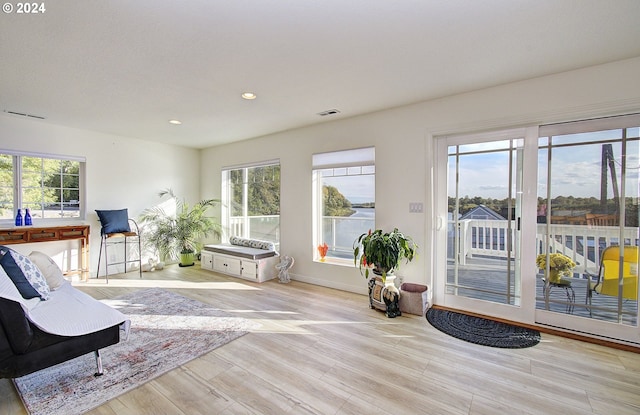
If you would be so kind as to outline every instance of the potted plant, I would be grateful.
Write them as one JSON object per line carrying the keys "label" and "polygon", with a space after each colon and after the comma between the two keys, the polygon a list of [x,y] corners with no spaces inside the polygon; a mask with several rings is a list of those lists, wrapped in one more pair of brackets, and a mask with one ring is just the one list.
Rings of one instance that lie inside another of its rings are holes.
{"label": "potted plant", "polygon": [[[560,253],[553,253],[548,255],[549,261],[548,265],[549,267],[549,273],[548,280],[552,283],[560,283],[562,276],[571,276],[573,269],[576,265],[572,259]],[[547,273],[547,254],[539,254],[536,258],[536,263],[537,267]]]}
{"label": "potted plant", "polygon": [[150,229],[144,232],[145,243],[155,248],[163,260],[169,259],[174,260],[180,258],[180,266],[190,266],[194,264],[195,252],[201,248],[200,240],[211,234],[220,238],[221,230],[221,224],[212,217],[206,216],[208,209],[216,205],[220,201],[215,199],[207,199],[190,206],[183,200],[177,198],[169,188],[160,192],[159,197],[170,196],[175,200],[175,213],[166,211],[162,206],[156,206],[144,210],[141,216],[141,222]]}
{"label": "potted plant", "polygon": [[392,274],[399,267],[403,258],[407,263],[413,260],[416,254],[417,246],[410,236],[404,234],[396,228],[390,232],[384,232],[380,229],[363,234],[358,237],[354,243],[354,263],[359,267],[361,274],[364,267],[364,276],[368,279],[370,266],[373,266],[373,272],[381,277],[385,283],[387,276]]}

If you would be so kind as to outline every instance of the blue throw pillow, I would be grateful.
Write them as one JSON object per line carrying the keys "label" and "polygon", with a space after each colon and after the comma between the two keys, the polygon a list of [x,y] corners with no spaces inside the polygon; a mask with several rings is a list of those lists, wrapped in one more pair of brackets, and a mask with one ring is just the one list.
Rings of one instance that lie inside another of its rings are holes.
{"label": "blue throw pillow", "polygon": [[98,216],[102,226],[101,233],[102,235],[107,234],[125,232],[130,232],[128,209],[122,209],[120,210],[95,210]]}
{"label": "blue throw pillow", "polygon": [[29,283],[20,267],[17,264],[11,254],[11,250],[3,246],[0,246],[0,264],[14,284],[23,298],[27,299],[36,298],[41,298],[40,293]]}

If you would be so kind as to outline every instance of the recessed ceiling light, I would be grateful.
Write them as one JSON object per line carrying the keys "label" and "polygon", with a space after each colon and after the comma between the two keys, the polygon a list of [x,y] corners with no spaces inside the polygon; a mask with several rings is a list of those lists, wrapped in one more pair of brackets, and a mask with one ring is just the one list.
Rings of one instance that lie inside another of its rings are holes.
{"label": "recessed ceiling light", "polygon": [[170,124],[177,125],[181,125],[182,123],[181,121],[174,119],[172,119],[168,121]]}
{"label": "recessed ceiling light", "polygon": [[257,98],[257,96],[255,93],[251,92],[245,92],[241,94],[242,98],[248,100],[252,100]]}

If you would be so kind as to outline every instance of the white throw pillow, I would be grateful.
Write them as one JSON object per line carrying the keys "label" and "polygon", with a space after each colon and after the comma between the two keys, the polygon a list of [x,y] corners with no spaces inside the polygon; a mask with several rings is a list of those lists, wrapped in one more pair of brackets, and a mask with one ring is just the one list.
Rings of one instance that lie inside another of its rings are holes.
{"label": "white throw pillow", "polygon": [[29,258],[38,268],[42,272],[51,291],[53,291],[61,287],[66,281],[61,270],[52,258],[42,252],[34,251],[29,254]]}

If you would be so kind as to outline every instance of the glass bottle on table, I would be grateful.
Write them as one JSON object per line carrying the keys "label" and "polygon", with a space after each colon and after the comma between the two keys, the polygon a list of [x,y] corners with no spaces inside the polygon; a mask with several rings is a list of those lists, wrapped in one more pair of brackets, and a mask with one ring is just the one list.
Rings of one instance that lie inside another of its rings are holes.
{"label": "glass bottle on table", "polygon": [[21,209],[18,209],[17,214],[15,220],[15,226],[22,226],[23,224],[23,219],[21,211]]}
{"label": "glass bottle on table", "polygon": [[31,217],[29,209],[28,208],[26,209],[25,210],[24,225],[27,226],[32,226],[32,217]]}

